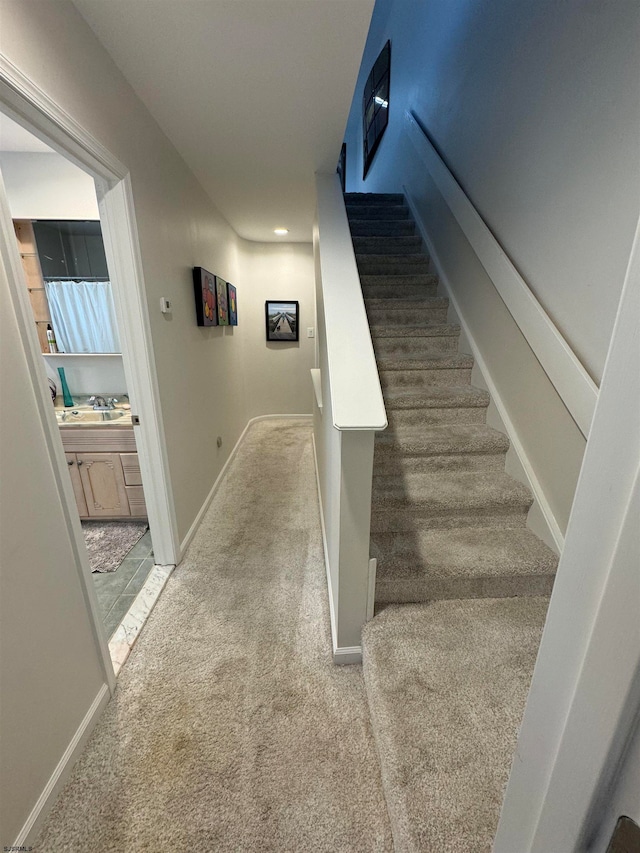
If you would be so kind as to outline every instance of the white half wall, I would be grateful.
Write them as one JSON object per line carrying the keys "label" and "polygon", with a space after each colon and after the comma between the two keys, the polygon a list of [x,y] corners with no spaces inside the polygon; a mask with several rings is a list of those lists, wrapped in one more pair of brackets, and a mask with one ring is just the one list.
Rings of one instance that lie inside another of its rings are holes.
{"label": "white half wall", "polygon": [[0,163],[11,214],[14,219],[85,220],[99,220],[99,215],[95,187],[92,177],[57,153],[53,151],[49,153],[23,152],[0,152]]}

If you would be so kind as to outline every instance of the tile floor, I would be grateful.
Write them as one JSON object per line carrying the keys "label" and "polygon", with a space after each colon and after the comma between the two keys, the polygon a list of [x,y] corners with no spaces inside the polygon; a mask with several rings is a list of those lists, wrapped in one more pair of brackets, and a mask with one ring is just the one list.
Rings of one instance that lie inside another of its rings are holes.
{"label": "tile floor", "polygon": [[105,573],[93,573],[94,581],[103,622],[106,630],[107,640],[111,638],[139,592],[152,569],[154,564],[150,533],[148,530],[131,550],[115,572]]}

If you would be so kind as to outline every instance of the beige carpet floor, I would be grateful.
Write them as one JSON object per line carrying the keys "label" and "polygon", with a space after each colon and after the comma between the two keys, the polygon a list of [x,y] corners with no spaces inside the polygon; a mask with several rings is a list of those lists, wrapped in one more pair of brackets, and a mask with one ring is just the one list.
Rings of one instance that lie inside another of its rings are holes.
{"label": "beige carpet floor", "polygon": [[162,853],[215,853],[219,851],[391,851],[390,827],[382,793],[379,763],[372,737],[361,666],[339,667],[332,665],[326,585],[309,423],[282,419],[253,424],[182,564],[175,570],[120,676],[116,692],[35,843],[37,853],[109,853],[115,851]]}
{"label": "beige carpet floor", "polygon": [[547,597],[447,600],[428,603],[387,607],[363,629],[364,675],[397,853],[490,853],[547,610]]}

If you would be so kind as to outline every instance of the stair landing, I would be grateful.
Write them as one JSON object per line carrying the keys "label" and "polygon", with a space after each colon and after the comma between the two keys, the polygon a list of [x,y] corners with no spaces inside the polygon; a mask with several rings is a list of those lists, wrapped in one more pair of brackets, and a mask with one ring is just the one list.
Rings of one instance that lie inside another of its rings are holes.
{"label": "stair landing", "polygon": [[395,853],[490,853],[547,609],[547,597],[438,601],[426,604],[387,607],[363,629],[363,669],[374,734],[381,762],[383,787],[390,816]]}

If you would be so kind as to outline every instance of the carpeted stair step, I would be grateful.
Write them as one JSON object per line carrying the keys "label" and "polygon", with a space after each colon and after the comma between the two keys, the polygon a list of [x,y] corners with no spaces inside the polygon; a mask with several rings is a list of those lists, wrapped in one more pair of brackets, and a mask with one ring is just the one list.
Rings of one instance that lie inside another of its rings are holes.
{"label": "carpeted stair step", "polygon": [[419,389],[401,389],[394,392],[388,391],[385,397],[385,403],[390,429],[400,426],[425,426],[441,423],[456,423],[479,424],[485,422],[487,409],[490,399],[487,392],[469,385],[441,387],[435,386]]}
{"label": "carpeted stair step", "polygon": [[[436,297],[438,286],[437,280],[424,284],[386,283],[362,284],[362,291],[364,299],[384,299],[396,301],[399,300],[417,300],[427,297]],[[431,277],[425,275],[423,278],[427,280]],[[367,278],[376,278],[374,275]]]}
{"label": "carpeted stair step", "polygon": [[[421,334],[416,334],[406,337],[398,333],[394,336],[372,336],[376,356],[382,357],[409,358],[417,358],[430,353],[457,352],[460,328],[459,326],[443,324],[435,325],[420,328]],[[396,327],[398,332],[403,327]]]}
{"label": "carpeted stair step", "polygon": [[393,220],[404,220],[411,221],[409,209],[403,204],[392,205],[372,204],[366,206],[357,204],[359,205],[347,205],[346,210],[349,221],[358,220],[382,220],[386,221]]}
{"label": "carpeted stair step", "polygon": [[390,254],[356,254],[356,260],[360,275],[404,275],[410,273],[421,273],[425,274],[429,272],[429,258],[425,253],[400,254],[396,253]]}
{"label": "carpeted stair step", "polygon": [[449,304],[449,300],[445,297],[426,297],[418,300],[403,300],[399,302],[382,298],[365,298],[365,306],[369,322],[371,327],[390,326],[405,328],[437,324],[446,324]]}
{"label": "carpeted stair step", "polygon": [[366,219],[349,219],[350,230],[353,237],[360,236],[378,236],[383,237],[405,235],[413,235],[415,232],[415,223],[410,219],[380,219],[376,220]]}
{"label": "carpeted stair step", "polygon": [[387,607],[363,627],[363,672],[396,853],[486,853],[491,849],[548,605],[547,597],[455,600]]}
{"label": "carpeted stair step", "polygon": [[410,273],[406,274],[388,275],[384,274],[360,275],[360,281],[362,286],[382,285],[391,285],[395,287],[399,287],[407,285],[422,285],[420,286],[438,285],[438,277],[431,273]]}
{"label": "carpeted stair step", "polygon": [[422,246],[422,241],[419,235],[412,235],[410,236],[391,236],[387,237],[365,236],[353,236],[352,238],[354,249],[356,255],[395,255],[404,254],[414,255],[421,254]]}
{"label": "carpeted stair step", "polygon": [[460,424],[448,423],[443,425],[390,427],[376,436],[374,456],[374,475],[391,475],[395,473],[444,470],[500,471],[504,469],[504,457],[509,447],[509,439],[502,433],[482,424]]}
{"label": "carpeted stair step", "polygon": [[392,357],[379,357],[377,360],[380,370],[387,371],[422,371],[448,369],[472,368],[474,361],[472,356],[456,352],[452,354],[426,356],[422,358],[416,358],[396,359]]}
{"label": "carpeted stair step", "polygon": [[373,476],[371,530],[375,532],[408,531],[412,533],[420,529],[467,527],[523,527],[533,498],[527,488],[504,473],[499,471],[479,472],[455,471],[445,473],[440,471],[409,471],[400,476]]}
{"label": "carpeted stair step", "polygon": [[377,357],[379,376],[383,391],[412,387],[445,386],[470,384],[471,372],[473,365],[473,357],[453,352],[449,353],[426,355],[420,359],[410,358],[398,359],[391,357]]}
{"label": "carpeted stair step", "polygon": [[372,535],[371,556],[377,558],[376,603],[380,604],[417,602],[441,599],[551,595],[558,557],[527,528],[500,529],[490,528],[463,528],[459,529],[420,531],[410,536],[399,537],[393,534],[381,533]]}
{"label": "carpeted stair step", "polygon": [[351,205],[367,207],[372,204],[387,205],[391,206],[404,204],[405,200],[403,194],[399,193],[344,193],[344,199],[345,205],[351,206]]}

